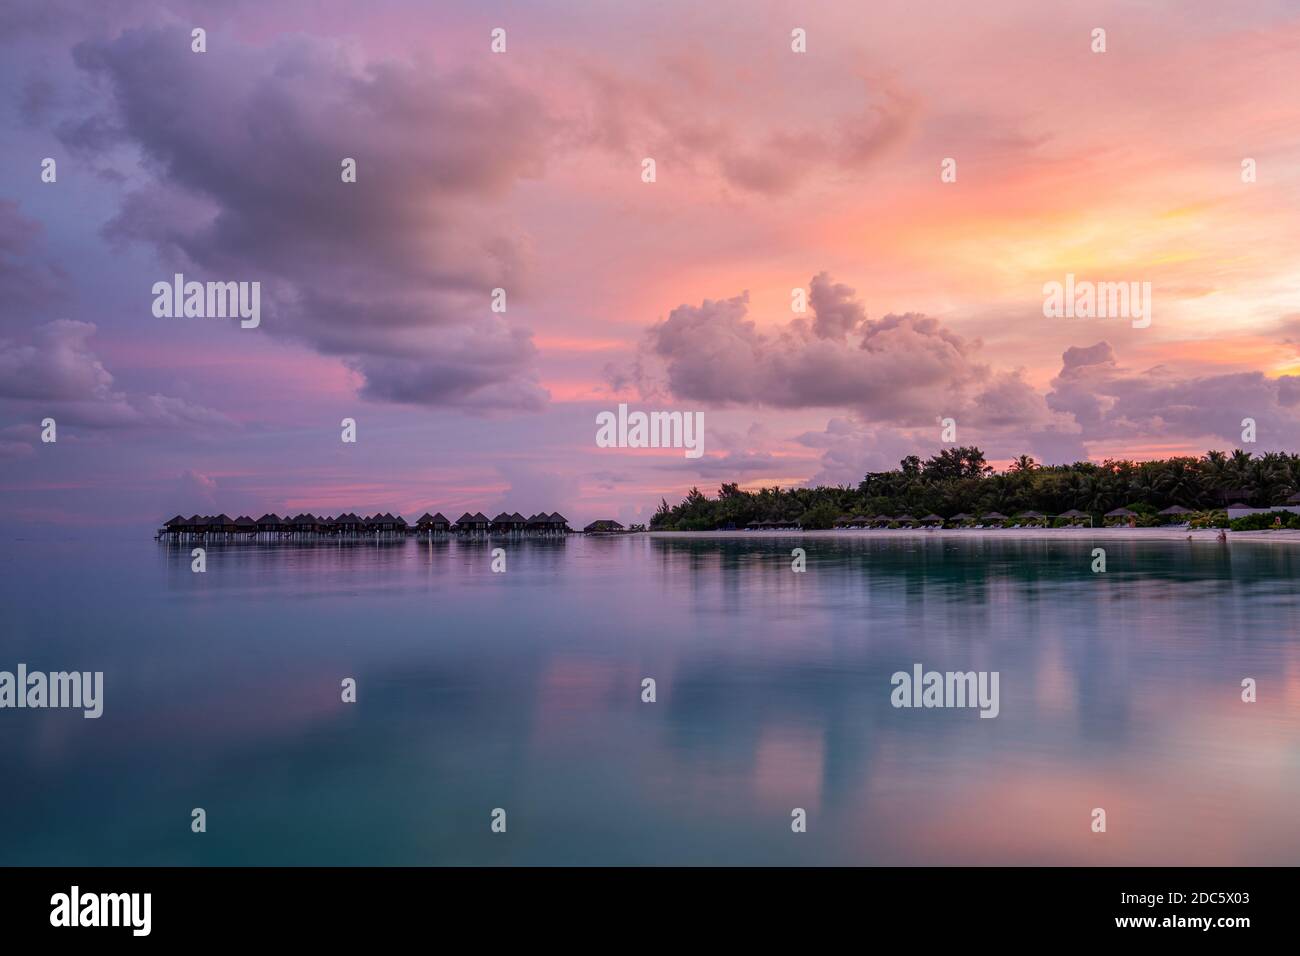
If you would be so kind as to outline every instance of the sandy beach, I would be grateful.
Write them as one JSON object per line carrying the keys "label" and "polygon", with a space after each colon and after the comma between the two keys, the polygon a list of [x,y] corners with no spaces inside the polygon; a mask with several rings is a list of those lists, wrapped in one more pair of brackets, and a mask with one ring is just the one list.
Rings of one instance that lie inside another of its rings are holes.
{"label": "sandy beach", "polygon": [[[652,537],[675,538],[958,538],[986,538],[1028,540],[1129,541],[1195,541],[1219,543],[1219,529],[1130,528],[992,529],[930,529],[908,529],[847,530],[841,529],[808,531],[790,530],[720,531],[704,532],[646,532]],[[1227,541],[1270,542],[1300,544],[1300,530],[1284,529],[1240,532],[1227,531]]]}

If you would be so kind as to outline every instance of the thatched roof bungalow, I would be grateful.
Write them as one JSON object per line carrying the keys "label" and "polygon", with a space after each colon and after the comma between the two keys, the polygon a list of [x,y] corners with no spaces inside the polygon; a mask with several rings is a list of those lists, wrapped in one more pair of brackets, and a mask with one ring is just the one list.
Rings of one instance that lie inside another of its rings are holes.
{"label": "thatched roof bungalow", "polygon": [[279,533],[283,528],[283,522],[275,513],[268,513],[258,518],[256,524],[258,533]]}
{"label": "thatched roof bungalow", "polygon": [[480,512],[472,514],[465,512],[455,524],[454,530],[460,533],[472,533],[487,532],[490,527],[490,520]]}
{"label": "thatched roof bungalow", "polygon": [[421,533],[444,533],[450,530],[450,521],[440,512],[430,516],[427,512],[417,520],[416,530]]}

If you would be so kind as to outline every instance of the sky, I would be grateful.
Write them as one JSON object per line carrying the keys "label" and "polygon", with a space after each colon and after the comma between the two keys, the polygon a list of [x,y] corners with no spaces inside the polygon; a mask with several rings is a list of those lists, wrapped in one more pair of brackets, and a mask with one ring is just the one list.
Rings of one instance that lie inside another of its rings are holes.
{"label": "sky", "polygon": [[[175,513],[366,512],[560,511],[578,526],[598,517],[640,522],[693,487],[842,484],[943,449],[943,418],[997,464],[1027,453],[1046,463],[1204,453],[1208,448],[1300,451],[1300,104],[1293,79],[1300,50],[1300,4],[1279,2],[773,2],[336,2],[7,2],[0,9],[0,514],[7,526],[83,530],[155,526]],[[633,410],[703,412],[705,453],[597,446],[597,415],[623,403]],[[155,316],[153,286],[181,272],[188,281],[259,282],[262,320]],[[1075,281],[1150,284],[1150,319],[1046,316],[1045,285]],[[356,442],[341,441],[343,418],[356,421]],[[57,441],[41,441],[43,419],[55,419]],[[356,182],[343,182],[343,159],[356,160]],[[1256,442],[1243,442],[1243,418],[1255,420]]]}

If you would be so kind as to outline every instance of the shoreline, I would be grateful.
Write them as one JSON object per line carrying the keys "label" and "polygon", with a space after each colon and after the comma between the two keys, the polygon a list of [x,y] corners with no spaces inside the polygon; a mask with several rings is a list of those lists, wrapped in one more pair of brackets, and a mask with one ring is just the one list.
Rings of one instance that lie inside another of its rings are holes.
{"label": "shoreline", "polygon": [[[745,539],[758,538],[895,539],[1004,539],[1027,540],[1191,541],[1219,543],[1219,529],[1112,528],[1056,529],[893,529],[859,530],[832,529],[818,530],[647,531],[647,536],[677,539],[701,538]],[[1227,540],[1300,544],[1300,530],[1280,529],[1253,531],[1227,531]]]}

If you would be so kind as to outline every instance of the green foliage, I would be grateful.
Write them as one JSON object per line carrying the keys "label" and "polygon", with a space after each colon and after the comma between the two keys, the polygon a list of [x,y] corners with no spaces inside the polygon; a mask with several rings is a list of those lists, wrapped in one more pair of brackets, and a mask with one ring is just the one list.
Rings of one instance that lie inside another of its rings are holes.
{"label": "green foliage", "polygon": [[833,502],[824,500],[818,502],[806,511],[799,517],[798,522],[802,528],[814,530],[828,529],[832,527],[835,521],[841,513],[839,508]]}
{"label": "green foliage", "polygon": [[1229,520],[1226,510],[1214,510],[1196,513],[1190,517],[1188,523],[1190,528],[1229,528]]}
{"label": "green foliage", "polygon": [[1295,529],[1300,528],[1300,514],[1287,511],[1271,511],[1266,513],[1261,512],[1243,516],[1230,521],[1230,528],[1234,531],[1252,531],[1272,529],[1276,528]]}
{"label": "green foliage", "polygon": [[752,522],[797,522],[808,528],[829,528],[841,516],[911,515],[1001,512],[1013,516],[1032,509],[1054,517],[1072,508],[1092,514],[1098,526],[1104,513],[1122,506],[1138,513],[1137,526],[1163,524],[1156,512],[1177,504],[1199,513],[1188,517],[1192,527],[1227,527],[1226,512],[1212,510],[1234,500],[1262,508],[1282,501],[1300,489],[1300,456],[1274,452],[1255,457],[1246,451],[1211,451],[1201,458],[1183,457],[1142,462],[1113,460],[1046,467],[1023,455],[1002,473],[993,472],[980,448],[963,446],[944,450],[925,461],[909,455],[892,471],[867,473],[857,487],[773,488],[745,491],[736,483],[723,484],[717,498],[708,498],[695,487],[678,506],[662,501],[650,523],[653,530],[709,530],[743,528]]}

